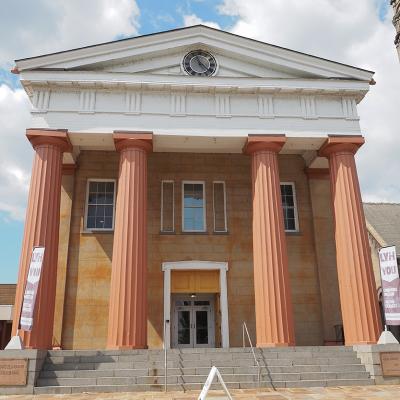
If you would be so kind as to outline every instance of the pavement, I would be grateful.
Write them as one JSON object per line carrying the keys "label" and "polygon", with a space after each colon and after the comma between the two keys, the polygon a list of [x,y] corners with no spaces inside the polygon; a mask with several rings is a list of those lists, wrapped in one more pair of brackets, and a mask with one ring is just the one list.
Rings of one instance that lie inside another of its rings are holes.
{"label": "pavement", "polygon": [[[375,386],[354,386],[340,387],[318,388],[304,388],[282,389],[275,391],[271,389],[254,389],[232,390],[231,395],[233,399],[264,400],[333,400],[344,399],[361,400],[380,399],[400,400],[400,385],[381,386],[377,385]],[[169,400],[197,400],[199,393],[198,391],[178,392],[172,392],[164,393],[160,392],[124,393],[88,393],[56,395],[17,395],[1,396],[1,388],[0,391],[0,400],[48,400],[52,399],[69,400]],[[210,391],[206,399],[218,400],[227,399],[223,391]]]}

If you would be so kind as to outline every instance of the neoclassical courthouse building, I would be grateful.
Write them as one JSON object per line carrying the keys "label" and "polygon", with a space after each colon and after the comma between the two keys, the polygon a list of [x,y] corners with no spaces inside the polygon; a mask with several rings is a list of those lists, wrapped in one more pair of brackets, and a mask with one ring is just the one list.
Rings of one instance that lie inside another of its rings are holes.
{"label": "neoclassical courthouse building", "polygon": [[33,105],[31,126],[26,133],[34,152],[34,158],[20,264],[13,331],[17,329],[25,281],[33,246],[45,245],[44,263],[37,297],[33,331],[20,333],[27,348],[98,349],[162,348],[164,341],[167,347],[234,347],[242,344],[242,325],[245,321],[258,347],[339,344],[343,327],[345,344],[376,343],[382,330],[355,160],[356,151],[364,144],[357,109],[373,82],[373,72],[198,25],[190,27],[85,47],[16,61],[15,70]]}

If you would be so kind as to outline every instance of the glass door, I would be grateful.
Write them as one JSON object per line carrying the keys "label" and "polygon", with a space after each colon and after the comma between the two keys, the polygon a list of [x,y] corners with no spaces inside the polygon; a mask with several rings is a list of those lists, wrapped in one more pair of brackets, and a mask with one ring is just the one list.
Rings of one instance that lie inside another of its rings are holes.
{"label": "glass door", "polygon": [[175,341],[176,347],[193,347],[193,338],[192,308],[189,306],[177,306],[175,314],[175,330],[176,334]]}
{"label": "glass door", "polygon": [[181,348],[192,347],[212,347],[215,345],[214,306],[213,298],[204,299],[202,294],[201,299],[192,300],[189,296],[185,298],[181,296],[173,300],[174,318],[172,326],[172,341],[173,347]]}
{"label": "glass door", "polygon": [[210,341],[211,337],[210,330],[210,307],[203,307],[199,308],[195,306],[193,310],[194,320],[194,347],[210,347],[211,345]]}

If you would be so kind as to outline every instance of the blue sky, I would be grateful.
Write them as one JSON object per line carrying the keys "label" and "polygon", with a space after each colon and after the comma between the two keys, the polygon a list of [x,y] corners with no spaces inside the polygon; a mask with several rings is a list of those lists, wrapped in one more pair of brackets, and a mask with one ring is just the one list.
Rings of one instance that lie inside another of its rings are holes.
{"label": "blue sky", "polygon": [[140,23],[140,34],[146,34],[156,32],[156,31],[172,29],[182,26],[183,19],[182,15],[195,15],[204,21],[213,21],[219,24],[222,29],[227,30],[234,25],[236,18],[224,15],[218,12],[218,8],[223,2],[209,0],[187,1],[182,0],[178,1],[138,0],[137,2],[141,12]]}
{"label": "blue sky", "polygon": [[[359,160],[360,178],[364,199],[374,201],[400,201],[400,188],[386,177],[399,170],[400,164],[390,165],[380,156],[382,136],[393,149],[393,158],[397,158],[399,142],[393,105],[399,104],[400,83],[395,76],[398,63],[393,44],[394,30],[391,24],[391,13],[388,9],[389,0],[343,0],[336,2],[325,0],[296,0],[196,0],[192,1],[184,0],[87,0],[83,2],[76,0],[38,0],[33,4],[28,0],[6,0],[2,5],[2,12],[0,16],[0,37],[7,38],[0,43],[0,277],[0,283],[16,282],[20,247],[23,233],[23,222],[32,152],[24,137],[24,129],[29,126],[29,104],[19,84],[18,77],[9,72],[13,59],[131,36],[172,29],[201,22],[207,23],[235,33],[317,55],[375,70],[378,84],[371,92],[361,107],[362,127],[372,144],[360,153]],[[376,165],[375,169],[371,170],[371,164]]]}

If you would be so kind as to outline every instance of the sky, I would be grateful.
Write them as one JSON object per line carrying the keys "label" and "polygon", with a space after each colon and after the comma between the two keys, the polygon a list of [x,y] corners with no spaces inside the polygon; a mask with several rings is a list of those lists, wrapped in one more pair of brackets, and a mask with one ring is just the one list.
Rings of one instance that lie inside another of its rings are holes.
{"label": "sky", "polygon": [[33,151],[25,137],[25,129],[30,125],[30,103],[18,80],[18,76],[10,73],[16,59],[176,28],[200,23],[266,42],[375,71],[376,83],[359,107],[362,132],[367,142],[356,155],[363,200],[377,202],[400,202],[400,180],[398,176],[400,169],[400,65],[393,42],[395,34],[391,21],[393,16],[388,0],[246,0],[76,0],[2,0],[0,19],[0,252],[0,283],[16,283]]}

